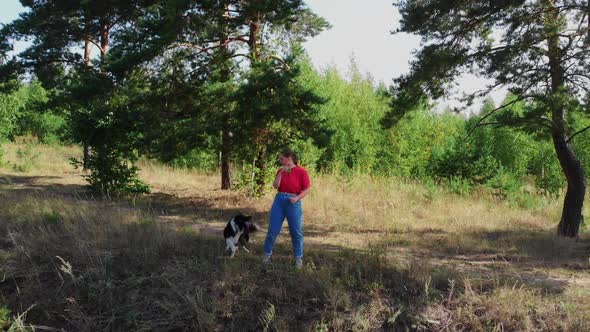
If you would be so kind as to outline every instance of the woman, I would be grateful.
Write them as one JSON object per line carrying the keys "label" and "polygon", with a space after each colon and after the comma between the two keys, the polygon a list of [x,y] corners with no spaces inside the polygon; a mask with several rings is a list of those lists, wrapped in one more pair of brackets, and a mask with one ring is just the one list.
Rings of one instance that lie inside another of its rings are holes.
{"label": "woman", "polygon": [[302,208],[301,200],[308,194],[310,188],[310,182],[308,174],[306,170],[298,165],[298,160],[296,154],[292,151],[287,149],[282,152],[280,156],[280,162],[282,166],[277,172],[273,183],[273,187],[278,190],[270,212],[270,221],[264,247],[264,254],[263,263],[270,263],[274,245],[282,227],[284,219],[287,218],[288,224],[293,246],[296,267],[300,269],[303,265],[302,257],[303,258]]}

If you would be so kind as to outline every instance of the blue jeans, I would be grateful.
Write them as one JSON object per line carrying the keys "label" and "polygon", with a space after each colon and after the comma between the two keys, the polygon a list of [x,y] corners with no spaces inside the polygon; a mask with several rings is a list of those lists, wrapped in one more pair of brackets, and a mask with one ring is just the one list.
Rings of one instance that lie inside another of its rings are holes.
{"label": "blue jeans", "polygon": [[266,255],[271,255],[277,238],[281,230],[285,218],[287,218],[289,229],[291,236],[295,258],[299,258],[303,257],[303,243],[302,220],[303,214],[301,201],[299,201],[294,204],[290,202],[290,199],[296,195],[281,193],[277,193],[270,212],[270,220],[267,234],[264,246],[264,251]]}

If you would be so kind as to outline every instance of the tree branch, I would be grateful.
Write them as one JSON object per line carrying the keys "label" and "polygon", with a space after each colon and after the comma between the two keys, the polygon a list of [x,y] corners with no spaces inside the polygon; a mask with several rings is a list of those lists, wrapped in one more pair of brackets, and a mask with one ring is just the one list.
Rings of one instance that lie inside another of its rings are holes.
{"label": "tree branch", "polygon": [[569,137],[569,139],[565,142],[568,143],[576,136],[588,130],[589,128],[590,130],[590,125],[578,131]]}
{"label": "tree branch", "polygon": [[529,97],[519,97],[519,98],[500,106],[491,111],[480,119],[478,121],[474,127],[469,131],[467,137],[466,135],[466,139],[468,138],[472,135],[476,128],[480,127],[481,124],[488,118],[496,112],[512,105],[520,101],[527,99]]}

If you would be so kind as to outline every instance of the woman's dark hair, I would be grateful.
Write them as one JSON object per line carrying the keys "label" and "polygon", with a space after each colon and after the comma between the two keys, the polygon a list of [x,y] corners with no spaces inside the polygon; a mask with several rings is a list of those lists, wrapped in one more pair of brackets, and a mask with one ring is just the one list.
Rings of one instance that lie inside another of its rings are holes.
{"label": "woman's dark hair", "polygon": [[298,158],[295,152],[289,149],[284,149],[281,153],[282,156],[289,158],[289,157],[292,158],[293,161],[295,165],[298,165]]}

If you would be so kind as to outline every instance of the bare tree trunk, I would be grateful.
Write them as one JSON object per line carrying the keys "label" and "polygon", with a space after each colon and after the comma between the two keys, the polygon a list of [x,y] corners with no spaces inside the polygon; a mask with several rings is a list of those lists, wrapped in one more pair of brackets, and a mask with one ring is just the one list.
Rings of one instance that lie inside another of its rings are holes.
{"label": "bare tree trunk", "polygon": [[88,35],[85,39],[84,54],[84,63],[86,67],[90,67],[91,65],[91,45],[90,38]]}
{"label": "bare tree trunk", "polygon": [[570,144],[566,135],[554,132],[553,137],[554,146],[562,169],[567,180],[567,189],[564,201],[561,219],[558,226],[558,234],[567,237],[577,237],[580,225],[583,219],[582,213],[585,194],[586,183],[584,171]]}
{"label": "bare tree trunk", "polygon": [[104,65],[106,60],[106,56],[108,52],[109,48],[109,40],[110,26],[108,21],[106,17],[102,17],[100,25],[101,23],[100,43],[101,61],[101,65]]}
{"label": "bare tree trunk", "polygon": [[266,156],[266,146],[261,146],[259,148],[255,163],[255,177],[254,186],[255,184],[254,193],[257,196],[262,195],[264,191],[264,187],[266,182],[265,176],[266,162],[265,164]]}
{"label": "bare tree trunk", "polygon": [[249,37],[248,42],[251,58],[252,56],[252,61],[258,61],[260,53],[259,45],[259,35],[261,27],[261,23],[259,18],[257,17],[250,22],[249,27]]}
{"label": "bare tree trunk", "polygon": [[[84,52],[84,63],[87,68],[91,66],[91,46],[90,38],[88,35],[85,39]],[[91,149],[89,145],[89,139],[83,142],[83,170],[88,170],[90,157]]]}
{"label": "bare tree trunk", "polygon": [[[231,140],[232,134],[229,128],[227,128],[228,119],[223,120],[223,127],[221,137],[221,145],[220,149],[221,157],[221,190],[230,190],[232,187],[231,160]],[[229,59],[228,40],[229,39],[227,31],[224,29],[221,41],[222,46],[221,51],[226,58]],[[222,72],[222,81],[227,82],[231,80],[231,73],[227,63],[224,62]],[[224,14],[224,18],[229,20],[229,7],[226,5]]]}
{"label": "bare tree trunk", "polygon": [[563,61],[562,52],[559,46],[558,29],[550,24],[556,24],[559,20],[559,12],[552,1],[547,1],[550,10],[547,13],[547,25],[548,36],[547,41],[552,93],[551,100],[551,106],[553,126],[552,137],[555,149],[560,165],[567,180],[567,189],[563,207],[561,219],[558,225],[558,234],[563,236],[574,237],[578,235],[580,225],[583,219],[582,213],[585,194],[586,183],[584,171],[569,141],[569,137],[567,131],[567,110],[562,100],[565,86],[564,81]]}
{"label": "bare tree trunk", "polygon": [[222,130],[221,145],[221,189],[228,190],[232,188],[231,169],[231,161],[230,156],[231,150],[230,146],[231,134],[227,129]]}
{"label": "bare tree trunk", "polygon": [[[265,184],[265,171],[266,167],[265,163],[266,153],[266,137],[264,128],[256,131],[256,136],[254,139],[257,149],[257,156],[255,160],[255,179],[254,184],[255,186],[254,191],[255,195],[259,195],[263,192]],[[259,36],[261,28],[261,21],[259,15],[254,15],[254,18],[250,21],[249,28],[249,34],[248,43],[252,64],[260,60]]]}
{"label": "bare tree trunk", "polygon": [[91,148],[88,143],[89,142],[83,142],[83,170],[88,170],[89,168],[89,163],[91,152]]}

